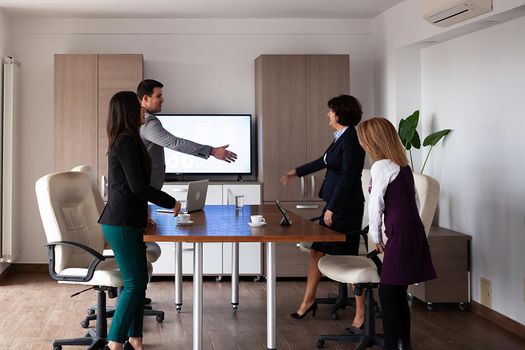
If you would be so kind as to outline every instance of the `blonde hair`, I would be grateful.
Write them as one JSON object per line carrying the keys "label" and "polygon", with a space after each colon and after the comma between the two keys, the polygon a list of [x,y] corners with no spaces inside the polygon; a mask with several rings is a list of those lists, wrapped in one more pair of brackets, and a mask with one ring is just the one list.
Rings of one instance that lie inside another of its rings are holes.
{"label": "blonde hair", "polygon": [[396,130],[392,123],[386,119],[381,117],[377,117],[361,122],[357,127],[357,134],[361,145],[366,152],[367,152],[374,162],[383,159],[389,159],[401,167],[408,166],[408,161],[406,156],[406,152],[400,140]]}

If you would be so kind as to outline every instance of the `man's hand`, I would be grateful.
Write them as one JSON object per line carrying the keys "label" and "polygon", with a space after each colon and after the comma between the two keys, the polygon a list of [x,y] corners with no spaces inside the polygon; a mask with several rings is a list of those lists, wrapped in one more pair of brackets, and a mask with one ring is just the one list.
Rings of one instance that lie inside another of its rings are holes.
{"label": "man's hand", "polygon": [[333,222],[332,217],[333,219],[333,212],[329,210],[326,210],[323,220],[326,225],[326,226],[330,227],[331,226]]}
{"label": "man's hand", "polygon": [[173,209],[174,214],[175,218],[180,213],[181,207],[181,202],[177,201],[176,202],[176,203]]}
{"label": "man's hand", "polygon": [[376,246],[376,250],[380,252],[378,253],[383,253],[384,251],[384,243],[382,242],[378,243],[376,243],[375,246]]}
{"label": "man's hand", "polygon": [[228,149],[229,145],[230,144],[219,147],[212,148],[211,155],[220,160],[222,160],[228,163],[235,162],[237,158],[237,154],[226,149],[227,147]]}

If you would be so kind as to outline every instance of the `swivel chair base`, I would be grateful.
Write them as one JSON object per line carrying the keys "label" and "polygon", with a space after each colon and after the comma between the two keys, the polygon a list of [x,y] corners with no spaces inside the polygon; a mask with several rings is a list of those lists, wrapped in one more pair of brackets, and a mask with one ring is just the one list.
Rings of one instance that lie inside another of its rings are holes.
{"label": "swivel chair base", "polygon": [[333,304],[331,311],[331,318],[336,321],[339,317],[338,310],[345,310],[347,306],[355,306],[355,298],[348,298],[348,288],[346,283],[339,282],[338,285],[339,291],[338,295],[333,294],[329,294],[327,298],[317,298],[315,299],[318,304]]}
{"label": "swivel chair base", "polygon": [[106,304],[106,291],[111,291],[113,287],[102,287],[98,286],[93,289],[97,290],[97,306],[96,329],[94,333],[91,331],[87,333],[85,337],[79,338],[53,340],[53,350],[61,350],[63,346],[88,346],[90,350],[103,350],[107,342],[107,327]]}
{"label": "swivel chair base", "polygon": [[376,283],[365,283],[357,285],[357,288],[365,288],[365,317],[363,334],[359,334],[323,335],[318,338],[315,343],[316,348],[319,349],[324,347],[326,341],[351,342],[359,343],[356,349],[359,350],[363,350],[371,347],[375,345],[382,346],[384,345],[383,337],[375,333],[374,303],[373,294],[373,288],[377,288],[378,284]]}
{"label": "swivel chair base", "polygon": [[[144,312],[144,317],[151,316],[155,317],[155,318],[158,323],[162,323],[164,321],[165,315],[164,311],[155,310],[154,311],[150,305],[145,305]],[[98,312],[94,309],[96,308],[92,307],[87,310],[88,315],[82,320],[80,324],[82,328],[88,328],[91,320],[96,320]],[[112,318],[115,311],[115,307],[106,307],[106,318]]]}
{"label": "swivel chair base", "polygon": [[[145,297],[144,316],[154,316],[157,322],[160,323],[164,322],[165,314],[163,311],[153,310],[151,305],[147,304],[148,299],[151,304],[151,299]],[[93,306],[87,309],[87,315],[84,320],[81,321],[80,324],[82,328],[88,328],[91,320],[96,320],[98,312],[96,312],[97,306]],[[112,318],[115,311],[115,307],[110,306],[106,308],[106,313],[105,311],[106,318]],[[112,295],[110,293],[110,298],[117,297],[117,304],[118,302],[118,296],[121,292],[121,288],[118,288],[116,294]]]}

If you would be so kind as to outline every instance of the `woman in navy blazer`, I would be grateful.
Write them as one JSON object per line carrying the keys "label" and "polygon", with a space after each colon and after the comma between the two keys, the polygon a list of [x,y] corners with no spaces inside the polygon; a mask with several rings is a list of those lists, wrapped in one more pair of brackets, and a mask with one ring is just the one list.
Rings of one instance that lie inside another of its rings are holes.
{"label": "woman in navy blazer", "polygon": [[[320,158],[291,170],[283,175],[281,181],[285,186],[290,179],[307,175],[320,170],[326,169],[326,173],[319,195],[326,203],[320,219],[320,224],[342,233],[346,234],[346,242],[314,242],[311,247],[307,283],[303,301],[295,313],[291,314],[292,318],[301,319],[311,310],[314,317],[318,305],[315,301],[315,293],[321,277],[317,264],[320,258],[326,254],[335,255],[358,255],[360,235],[355,232],[361,230],[364,202],[361,183],[361,175],[364,163],[365,153],[358,141],[355,126],[360,122],[362,114],[361,104],[354,96],[342,95],[328,100],[328,110],[329,125],[335,129],[333,142]],[[356,295],[356,313],[352,326],[356,328],[361,328],[364,322],[364,298]]]}

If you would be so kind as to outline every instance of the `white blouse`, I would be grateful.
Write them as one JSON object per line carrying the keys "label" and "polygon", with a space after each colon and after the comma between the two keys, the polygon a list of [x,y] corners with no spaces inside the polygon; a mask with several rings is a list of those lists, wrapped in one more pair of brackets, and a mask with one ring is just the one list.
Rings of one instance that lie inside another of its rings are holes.
{"label": "white blouse", "polygon": [[[400,166],[388,159],[384,159],[375,162],[371,168],[371,190],[368,201],[369,223],[369,233],[375,243],[383,243],[383,237],[382,230],[383,222],[383,215],[385,206],[384,197],[388,186],[398,175],[400,171]],[[419,200],[417,192],[415,188],[415,198],[417,207],[419,210]]]}

